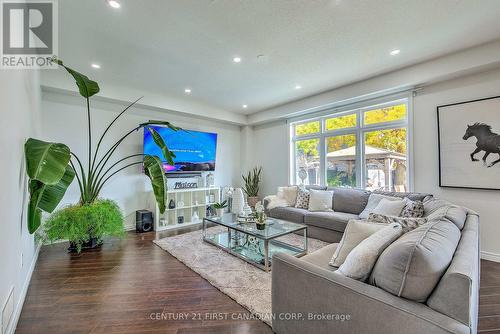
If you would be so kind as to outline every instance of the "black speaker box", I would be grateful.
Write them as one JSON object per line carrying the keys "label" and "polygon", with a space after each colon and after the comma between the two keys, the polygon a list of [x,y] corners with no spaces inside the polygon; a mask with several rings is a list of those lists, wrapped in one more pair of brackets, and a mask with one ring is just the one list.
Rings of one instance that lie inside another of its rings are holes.
{"label": "black speaker box", "polygon": [[145,232],[149,232],[154,230],[153,225],[153,215],[151,211],[147,210],[137,210],[136,213],[136,232],[142,233]]}

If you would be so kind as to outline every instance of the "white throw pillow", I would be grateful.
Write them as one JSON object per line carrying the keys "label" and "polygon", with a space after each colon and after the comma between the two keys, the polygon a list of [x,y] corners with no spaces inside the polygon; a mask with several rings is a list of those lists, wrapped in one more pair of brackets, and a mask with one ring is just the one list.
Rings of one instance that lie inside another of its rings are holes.
{"label": "white throw pillow", "polygon": [[313,212],[316,211],[333,211],[332,209],[333,191],[327,191],[315,190],[311,189],[310,194],[309,205],[308,210]]}
{"label": "white throw pillow", "polygon": [[390,200],[383,198],[371,213],[376,214],[378,214],[388,216],[394,216],[398,217],[401,213],[406,204],[406,201],[402,200]]}
{"label": "white throw pillow", "polygon": [[381,224],[359,220],[350,220],[347,225],[341,240],[334,253],[333,257],[329,263],[331,266],[338,267],[342,265],[349,254],[357,245],[374,233],[386,227],[388,224]]}
{"label": "white throw pillow", "polygon": [[286,186],[282,187],[278,187],[277,197],[286,201],[287,205],[285,206],[295,206],[297,195],[298,187],[296,186]]}
{"label": "white throw pillow", "polygon": [[380,254],[393,242],[400,237],[402,233],[402,229],[401,225],[395,223],[389,225],[373,234],[364,240],[350,252],[343,264],[339,268],[337,272],[347,277],[358,280],[363,281],[367,280]]}
{"label": "white throw pillow", "polygon": [[382,199],[386,199],[395,201],[397,200],[401,200],[401,198],[389,196],[379,194],[372,193],[369,197],[368,202],[365,208],[358,216],[362,219],[367,219],[369,215],[369,213],[373,212],[373,211]]}
{"label": "white throw pillow", "polygon": [[263,201],[268,203],[266,209],[269,210],[273,209],[277,207],[285,207],[289,206],[288,202],[286,200],[275,195],[268,195],[270,196],[266,196]]}

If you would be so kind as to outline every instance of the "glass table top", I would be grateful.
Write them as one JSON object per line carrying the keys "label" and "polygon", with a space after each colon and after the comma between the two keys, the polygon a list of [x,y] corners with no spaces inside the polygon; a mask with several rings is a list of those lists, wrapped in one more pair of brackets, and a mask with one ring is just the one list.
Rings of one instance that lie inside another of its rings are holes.
{"label": "glass table top", "polygon": [[233,229],[262,239],[272,239],[291,233],[305,229],[307,225],[299,224],[279,219],[269,218],[266,221],[266,226],[264,230],[258,230],[255,223],[245,223],[237,221],[237,215],[231,213],[227,213],[220,217],[216,216],[212,217],[204,217],[207,221]]}

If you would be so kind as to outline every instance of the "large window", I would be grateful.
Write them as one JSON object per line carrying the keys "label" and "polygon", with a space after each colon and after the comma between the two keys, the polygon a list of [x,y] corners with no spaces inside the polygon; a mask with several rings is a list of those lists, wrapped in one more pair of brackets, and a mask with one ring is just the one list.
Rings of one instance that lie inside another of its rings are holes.
{"label": "large window", "polygon": [[296,184],[337,186],[350,187],[362,187],[370,190],[409,191],[408,152],[408,106],[407,99],[372,106],[331,114],[308,120],[291,123],[292,182]]}

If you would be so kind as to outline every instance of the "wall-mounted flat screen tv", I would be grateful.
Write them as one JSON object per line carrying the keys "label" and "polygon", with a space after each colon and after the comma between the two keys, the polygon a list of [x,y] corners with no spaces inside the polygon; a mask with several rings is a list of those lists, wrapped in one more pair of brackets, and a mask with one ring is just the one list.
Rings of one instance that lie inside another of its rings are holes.
{"label": "wall-mounted flat screen tv", "polygon": [[168,165],[164,158],[160,148],[155,143],[149,130],[144,129],[144,140],[143,148],[144,154],[156,155],[162,159],[164,168],[166,173],[179,172],[188,172],[211,171],[215,170],[217,139],[217,134],[205,132],[186,130],[174,131],[167,127],[153,126],[151,127],[158,132],[168,147],[176,156],[174,159],[174,166]]}

